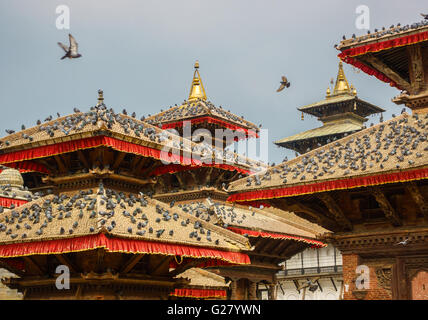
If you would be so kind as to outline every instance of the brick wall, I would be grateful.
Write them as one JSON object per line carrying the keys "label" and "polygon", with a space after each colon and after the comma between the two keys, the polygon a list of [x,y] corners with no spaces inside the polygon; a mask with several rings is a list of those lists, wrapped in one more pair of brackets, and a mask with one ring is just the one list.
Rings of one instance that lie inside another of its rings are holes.
{"label": "brick wall", "polygon": [[[358,265],[368,265],[370,272],[369,274],[370,278],[370,283],[369,288],[366,295],[364,296],[364,300],[391,300],[392,298],[391,293],[387,290],[381,287],[378,282],[375,272],[376,268],[368,262],[365,263],[358,255],[354,254],[343,254],[342,258],[343,260],[343,268],[344,290],[344,300],[357,300],[357,298],[352,292],[357,289],[356,286],[355,281],[358,276],[356,273],[356,269]],[[348,290],[346,290],[346,285],[348,285]]]}

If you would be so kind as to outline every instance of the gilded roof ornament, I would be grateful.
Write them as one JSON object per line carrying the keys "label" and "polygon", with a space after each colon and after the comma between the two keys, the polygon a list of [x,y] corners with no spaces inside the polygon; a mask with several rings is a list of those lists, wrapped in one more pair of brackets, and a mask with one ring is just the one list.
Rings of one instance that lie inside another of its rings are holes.
{"label": "gilded roof ornament", "polygon": [[97,105],[102,105],[104,100],[103,95],[103,91],[104,90],[100,89],[98,91],[98,101]]}
{"label": "gilded roof ornament", "polygon": [[339,63],[339,68],[333,93],[333,95],[338,95],[346,93],[351,93],[351,91],[350,87],[343,70],[343,65],[341,61]]}
{"label": "gilded roof ornament", "polygon": [[203,100],[207,100],[207,98],[203,84],[198,70],[199,68],[199,63],[197,60],[194,65],[195,70],[194,73],[192,82],[188,102],[192,102],[196,101],[200,99]]}

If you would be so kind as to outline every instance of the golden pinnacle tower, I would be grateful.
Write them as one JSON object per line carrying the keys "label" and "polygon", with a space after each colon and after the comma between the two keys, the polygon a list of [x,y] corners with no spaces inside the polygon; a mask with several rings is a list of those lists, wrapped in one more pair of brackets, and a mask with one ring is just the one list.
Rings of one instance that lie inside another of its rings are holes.
{"label": "golden pinnacle tower", "polygon": [[304,113],[317,117],[319,121],[323,122],[323,126],[313,129],[276,141],[275,144],[290,149],[294,150],[302,154],[333,141],[341,138],[351,133],[359,131],[364,128],[364,123],[368,120],[366,117],[376,113],[384,112],[384,110],[358,98],[356,89],[349,84],[344,72],[342,62],[339,62],[339,66],[335,84],[332,93],[328,86],[325,99],[315,103],[298,108],[302,113],[302,121]]}

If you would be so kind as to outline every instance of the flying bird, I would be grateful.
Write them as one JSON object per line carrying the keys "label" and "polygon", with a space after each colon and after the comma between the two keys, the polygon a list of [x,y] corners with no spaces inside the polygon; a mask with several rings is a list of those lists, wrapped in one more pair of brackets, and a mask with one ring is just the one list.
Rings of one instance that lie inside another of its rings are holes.
{"label": "flying bird", "polygon": [[410,239],[408,238],[404,239],[404,240],[394,244],[395,245],[407,245],[407,243],[408,243]]}
{"label": "flying bird", "polygon": [[70,33],[69,36],[69,40],[70,46],[68,47],[60,42],[58,42],[58,44],[65,52],[66,54],[60,59],[62,60],[66,58],[72,59],[81,57],[81,54],[78,53],[78,44],[74,38]]}
{"label": "flying bird", "polygon": [[428,20],[428,14],[425,14],[421,13],[421,16],[426,20]]}
{"label": "flying bird", "polygon": [[282,81],[280,82],[281,84],[279,88],[278,87],[277,92],[283,91],[282,90],[286,87],[290,87],[290,83],[285,76],[282,76]]}

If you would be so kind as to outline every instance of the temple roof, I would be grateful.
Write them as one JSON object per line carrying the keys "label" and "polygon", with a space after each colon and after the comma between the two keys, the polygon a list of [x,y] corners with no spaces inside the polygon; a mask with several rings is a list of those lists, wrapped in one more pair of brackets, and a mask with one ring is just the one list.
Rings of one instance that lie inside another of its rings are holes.
{"label": "temple roof", "polygon": [[[385,110],[358,98],[356,89],[351,85],[349,85],[344,72],[342,62],[340,61],[336,80],[332,94],[330,88],[328,88],[326,96],[323,100],[298,108],[299,111],[319,117],[328,116],[326,110],[338,105],[338,108],[334,111],[330,111],[330,113],[339,114],[343,112],[352,112],[364,117],[374,113],[384,112]],[[346,102],[346,106],[351,106],[351,109],[343,107]]]}
{"label": "temple roof", "polygon": [[323,141],[316,141],[318,138],[325,137],[325,139],[335,140],[342,137],[345,133],[348,134],[363,129],[364,123],[367,119],[365,117],[375,113],[383,112],[385,110],[358,98],[356,89],[352,85],[350,86],[345,75],[342,62],[340,61],[336,80],[332,94],[329,87],[325,99],[299,108],[298,110],[311,115],[317,116],[319,120],[323,122],[323,126],[293,135],[274,142],[275,144],[304,153],[309,145],[310,150],[314,144],[319,146],[326,143]]}
{"label": "temple roof", "polygon": [[[385,183],[384,179],[355,179],[359,177],[368,177],[381,174],[388,175],[388,182],[398,182],[403,171],[407,172],[427,167],[427,156],[428,146],[427,140],[428,132],[428,115],[410,115],[404,113],[399,116],[393,118],[386,122],[378,124],[330,143],[286,162],[282,163],[263,172],[232,182],[227,191],[237,193],[229,197],[229,201],[248,201],[332,190],[336,188],[347,188]],[[275,191],[268,195],[263,195],[251,192],[263,189],[270,190],[278,190],[281,189],[280,194]],[[326,183],[336,180],[342,181],[341,185]],[[414,171],[414,179],[422,177]]]}
{"label": "temple roof", "polygon": [[[165,147],[180,154],[184,152],[192,152],[194,156],[198,156],[202,159],[207,156],[211,158],[209,151],[214,153],[214,159],[218,159],[219,163],[233,163],[244,168],[252,167],[256,172],[260,164],[247,158],[227,150],[218,150],[207,144],[198,144],[185,139],[135,118],[135,114],[129,116],[125,110],[121,113],[115,113],[113,109],[107,109],[103,101],[103,93],[99,90],[99,100],[97,105],[93,107],[87,112],[81,112],[75,109],[75,113],[52,120],[52,116],[48,117],[44,123],[40,122],[34,127],[10,134],[0,139],[0,154],[4,155],[12,152],[57,144],[99,136],[106,136],[116,138],[120,140],[164,151]],[[11,161],[5,160],[0,163],[9,165]]]}
{"label": "temple roof", "polygon": [[246,129],[250,129],[256,132],[258,131],[258,127],[254,124],[221,108],[216,106],[208,100],[205,91],[198,69],[200,64],[196,61],[195,69],[189,96],[189,99],[179,106],[177,105],[145,119],[147,122],[154,125],[161,125],[165,128],[172,128],[174,123],[186,120],[191,120],[199,118],[211,117],[224,122]]}
{"label": "temple roof", "polygon": [[6,209],[0,216],[0,241],[2,245],[13,243],[23,243],[53,240],[70,239],[83,236],[94,235],[102,233],[110,237],[140,240],[146,240],[161,243],[168,243],[212,248],[229,251],[249,250],[250,246],[246,238],[197,218],[176,207],[172,208],[168,205],[143,195],[126,194],[103,188],[101,184],[98,190],[89,189],[85,190],[46,195],[14,209]]}
{"label": "temple roof", "polygon": [[388,28],[375,29],[375,30],[365,35],[352,37],[348,39],[341,41],[337,48],[342,51],[351,47],[363,45],[373,42],[377,42],[389,40],[405,35],[409,35],[414,33],[428,30],[428,20],[422,20],[422,21],[409,24],[401,26],[401,24],[393,25]]}
{"label": "temple roof", "polygon": [[233,205],[220,201],[216,201],[209,199],[180,204],[183,210],[208,222],[215,224],[221,225],[232,230],[236,228],[255,231],[277,233],[293,237],[305,239],[314,239],[319,235],[329,231],[316,225],[305,221],[301,218],[291,213],[287,213],[283,214],[282,210],[271,211],[266,208],[262,210],[246,206],[237,205]]}
{"label": "temple roof", "polygon": [[[361,130],[363,127],[362,123],[360,123],[353,121],[349,121],[345,119],[339,122],[329,123],[317,128],[311,129],[282,139],[274,142],[277,144],[285,144],[289,142],[295,142],[303,140],[316,138],[321,137],[330,136],[347,133],[350,133]],[[331,140],[337,140],[332,138]]]}
{"label": "temple roof", "polygon": [[186,286],[216,287],[223,288],[227,288],[229,283],[230,282],[226,283],[225,278],[212,272],[199,268],[191,268],[182,273],[177,276],[177,278],[185,278],[190,280],[190,283]]}
{"label": "temple roof", "polygon": [[[410,85],[411,79],[409,64],[410,55],[419,54],[419,49],[424,50],[428,47],[428,19],[408,25],[401,26],[400,24],[379,30],[376,29],[372,34],[369,30],[367,35],[357,37],[353,34],[352,38],[341,41],[337,49],[341,51],[339,58],[343,61],[350,64],[368,74],[399,89],[415,94],[414,90],[419,88]],[[420,44],[419,48],[414,47],[415,44]],[[412,48],[410,53],[408,48]]]}

